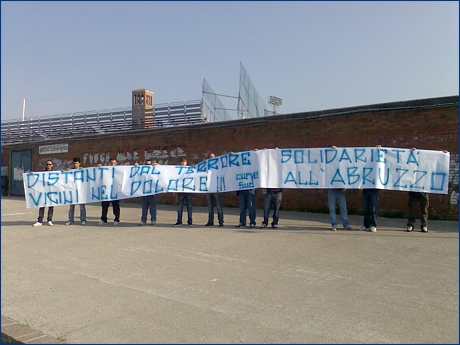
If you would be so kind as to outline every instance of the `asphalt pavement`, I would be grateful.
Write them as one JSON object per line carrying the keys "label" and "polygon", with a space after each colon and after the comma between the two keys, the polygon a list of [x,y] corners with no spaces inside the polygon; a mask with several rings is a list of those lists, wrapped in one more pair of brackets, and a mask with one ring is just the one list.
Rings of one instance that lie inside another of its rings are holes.
{"label": "asphalt pavement", "polygon": [[[378,231],[374,233],[352,230],[331,231],[326,214],[281,211],[279,229],[260,229],[262,210],[257,210],[257,229],[237,228],[238,212],[237,208],[224,208],[225,227],[203,227],[207,220],[207,207],[194,207],[193,226],[173,226],[176,220],[176,205],[158,205],[157,226],[139,226],[141,205],[121,201],[121,223],[98,226],[101,209],[99,204],[87,204],[87,224],[66,226],[68,206],[55,207],[53,226],[34,227],[39,209],[27,209],[23,197],[3,197],[1,201],[1,299],[2,315],[68,343],[348,343],[459,343],[459,244],[458,221],[429,221],[429,233],[405,232],[406,219],[378,218]],[[357,230],[362,224],[362,216],[350,215],[350,223]]]}

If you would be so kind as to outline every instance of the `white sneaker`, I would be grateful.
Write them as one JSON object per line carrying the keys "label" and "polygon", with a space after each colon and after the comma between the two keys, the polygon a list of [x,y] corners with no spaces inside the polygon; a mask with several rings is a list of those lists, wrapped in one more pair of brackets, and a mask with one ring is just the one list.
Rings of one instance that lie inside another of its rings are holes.
{"label": "white sneaker", "polygon": [[376,227],[371,226],[370,228],[370,232],[376,232],[377,231]]}
{"label": "white sneaker", "polygon": [[151,223],[151,225],[156,225],[156,221],[154,220],[152,220]]}
{"label": "white sneaker", "polygon": [[113,226],[118,226],[119,224],[119,222],[118,221],[114,221]]}
{"label": "white sneaker", "polygon": [[52,221],[48,221],[47,223],[49,226],[53,226],[54,224],[53,225]]}
{"label": "white sneaker", "polygon": [[426,227],[427,226],[423,227],[421,231],[424,232],[428,232],[428,228]]}
{"label": "white sneaker", "polygon": [[69,222],[71,221],[65,223],[66,226],[67,224],[67,226],[72,224],[74,222]]}
{"label": "white sneaker", "polygon": [[337,231],[337,228],[336,227],[332,227],[331,230],[332,231]]}
{"label": "white sneaker", "polygon": [[33,224],[34,227],[41,226],[42,226],[42,223],[37,221],[37,222]]}
{"label": "white sneaker", "polygon": [[412,232],[413,231],[413,227],[411,226],[407,226],[407,232]]}
{"label": "white sneaker", "polygon": [[100,225],[105,225],[106,223],[105,222],[101,220],[101,221],[98,222],[98,225],[102,226]]}
{"label": "white sneaker", "polygon": [[81,225],[86,225],[86,221],[81,221]]}
{"label": "white sneaker", "polygon": [[139,224],[139,226],[142,226],[146,224],[144,221],[141,221]]}

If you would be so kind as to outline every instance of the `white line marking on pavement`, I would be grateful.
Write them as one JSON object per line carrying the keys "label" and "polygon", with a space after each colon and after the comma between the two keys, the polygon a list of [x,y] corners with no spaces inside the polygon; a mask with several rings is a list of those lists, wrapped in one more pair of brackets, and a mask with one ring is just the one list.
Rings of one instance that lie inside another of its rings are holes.
{"label": "white line marking on pavement", "polygon": [[6,214],[1,214],[1,216],[9,216],[18,215],[22,215],[31,213],[32,212],[29,212],[25,213],[20,213]]}

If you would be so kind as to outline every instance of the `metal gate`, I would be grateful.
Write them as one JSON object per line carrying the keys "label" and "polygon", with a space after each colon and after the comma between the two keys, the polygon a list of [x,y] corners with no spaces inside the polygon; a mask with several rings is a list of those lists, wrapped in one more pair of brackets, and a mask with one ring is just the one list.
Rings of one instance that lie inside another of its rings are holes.
{"label": "metal gate", "polygon": [[9,195],[18,195],[23,196],[25,195],[24,190],[23,177],[23,173],[31,171],[32,161],[32,150],[25,150],[21,151],[11,151],[10,164],[9,179]]}

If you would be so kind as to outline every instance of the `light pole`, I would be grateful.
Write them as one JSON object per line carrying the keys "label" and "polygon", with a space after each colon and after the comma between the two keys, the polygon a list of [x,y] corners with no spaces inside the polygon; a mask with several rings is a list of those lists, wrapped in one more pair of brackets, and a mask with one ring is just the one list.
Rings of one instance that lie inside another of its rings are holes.
{"label": "light pole", "polygon": [[282,99],[277,97],[271,96],[270,95],[268,103],[273,105],[273,115],[276,115],[276,107],[282,105]]}

